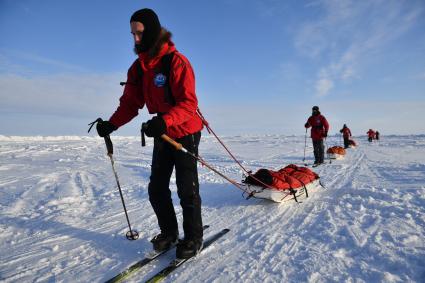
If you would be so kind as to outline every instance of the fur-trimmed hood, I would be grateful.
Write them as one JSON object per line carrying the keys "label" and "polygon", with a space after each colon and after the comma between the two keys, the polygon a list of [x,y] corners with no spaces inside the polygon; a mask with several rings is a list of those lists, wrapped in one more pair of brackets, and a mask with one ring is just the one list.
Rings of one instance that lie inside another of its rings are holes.
{"label": "fur-trimmed hood", "polygon": [[169,42],[171,42],[172,33],[167,30],[168,29],[162,28],[161,31],[160,35],[158,39],[152,48],[147,51],[148,54],[150,58],[153,58],[158,56],[160,52],[163,45]]}
{"label": "fur-trimmed hood", "polygon": [[141,63],[142,69],[145,71],[154,68],[160,60],[162,56],[170,53],[176,51],[175,45],[171,40],[171,33],[166,30],[167,29],[162,28],[161,34],[159,38],[155,44],[151,49],[146,52],[142,52],[138,54],[139,59]]}

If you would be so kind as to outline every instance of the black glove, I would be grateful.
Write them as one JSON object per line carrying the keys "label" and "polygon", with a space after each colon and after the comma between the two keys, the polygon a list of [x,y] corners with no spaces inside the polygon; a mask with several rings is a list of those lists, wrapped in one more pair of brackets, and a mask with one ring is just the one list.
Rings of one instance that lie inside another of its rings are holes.
{"label": "black glove", "polygon": [[161,135],[166,133],[166,129],[167,129],[165,122],[161,117],[157,116],[155,116],[150,120],[145,123],[144,133],[149,137],[160,137]]}
{"label": "black glove", "polygon": [[98,122],[96,126],[97,131],[100,137],[104,137],[108,135],[117,129],[117,127],[110,122],[108,121],[100,121],[102,122]]}
{"label": "black glove", "polygon": [[307,123],[309,122],[305,123],[304,127],[305,125],[305,128],[307,128],[309,127],[309,123]]}
{"label": "black glove", "polygon": [[323,137],[325,137],[326,138],[328,134],[328,132],[326,130],[323,135]]}

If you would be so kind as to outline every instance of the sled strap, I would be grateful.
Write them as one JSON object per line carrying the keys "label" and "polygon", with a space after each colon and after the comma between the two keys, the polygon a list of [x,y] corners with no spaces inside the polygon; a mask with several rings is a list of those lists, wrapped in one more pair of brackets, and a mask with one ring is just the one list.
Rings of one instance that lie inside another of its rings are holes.
{"label": "sled strap", "polygon": [[296,191],[292,188],[290,188],[290,195],[291,193],[294,197],[295,202],[300,203],[297,198],[296,195]]}
{"label": "sled strap", "polygon": [[[247,193],[245,190],[242,194],[242,196],[247,200],[253,197],[255,198],[255,194],[260,193],[266,189],[264,186],[260,191],[254,190],[253,191],[249,193],[247,197],[245,197],[245,193]],[[250,187],[249,184],[248,187]]]}
{"label": "sled strap", "polygon": [[304,189],[306,194],[306,198],[310,197],[308,195],[308,191],[305,184],[300,180],[298,180],[303,186]]}
{"label": "sled strap", "polygon": [[205,126],[209,134],[211,134],[211,133],[208,121],[205,119],[199,108],[197,108],[197,111],[196,109],[198,115],[202,121],[202,122]]}
{"label": "sled strap", "polygon": [[217,174],[235,186],[239,189],[244,192],[246,192],[246,191],[242,186],[242,185],[233,180],[213,167],[208,163],[199,155],[197,155],[191,152],[186,149],[179,143],[175,141],[169,137],[165,134],[162,134],[161,137],[163,140],[169,143],[173,146],[175,147],[175,149],[183,152],[191,156],[209,169]]}
{"label": "sled strap", "polygon": [[253,191],[250,193],[249,193],[247,197],[244,196],[245,192],[242,193],[244,194],[242,194],[245,199],[248,200],[253,197],[255,196],[253,195],[257,192]]}
{"label": "sled strap", "polygon": [[[306,198],[310,197],[308,196],[308,192],[306,186],[306,184],[299,179],[297,179],[302,185],[304,189],[306,194]],[[300,170],[295,170],[298,172],[303,172]],[[292,187],[291,190],[293,190]],[[294,196],[295,198],[295,193]]]}
{"label": "sled strap", "polygon": [[[308,195],[308,191],[306,187],[306,184],[299,179],[297,179],[302,185],[304,189],[306,194],[306,198],[310,197]],[[300,172],[300,170],[296,170],[299,172]]]}
{"label": "sled strap", "polygon": [[319,183],[325,190],[326,188],[322,183],[319,177]]}
{"label": "sled strap", "polygon": [[212,133],[217,140],[223,147],[229,155],[242,169],[242,170],[259,183],[264,186],[271,189],[276,189],[276,188],[267,184],[266,184],[257,178],[256,178],[254,174],[252,174],[252,171],[248,171],[236,158],[219,138],[209,125],[208,123],[198,108],[197,111],[198,116],[200,117],[204,124],[210,134]]}

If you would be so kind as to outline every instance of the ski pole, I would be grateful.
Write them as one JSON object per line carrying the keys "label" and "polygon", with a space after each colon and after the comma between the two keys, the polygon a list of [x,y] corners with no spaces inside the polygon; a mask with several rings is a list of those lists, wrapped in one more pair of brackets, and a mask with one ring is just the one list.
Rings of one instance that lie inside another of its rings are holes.
{"label": "ski pole", "polygon": [[119,181],[117,173],[115,169],[113,155],[113,146],[109,135],[104,138],[105,140],[106,145],[108,153],[107,154],[109,157],[111,162],[112,168],[117,184],[119,190],[120,196],[124,210],[129,230],[126,234],[126,238],[129,240],[136,240],[139,238],[139,234],[136,230],[132,230],[131,227],[126,207],[123,195]]}
{"label": "ski pole", "polygon": [[[303,162],[305,162],[306,154],[306,148],[307,134],[307,129],[306,127],[305,134],[305,140],[304,153]],[[306,165],[305,163],[304,165]]]}
{"label": "ski pole", "polygon": [[[126,207],[123,195],[118,177],[118,175],[115,169],[113,155],[113,145],[109,135],[108,135],[104,137],[105,144],[107,149],[107,154],[109,157],[111,162],[112,168],[116,181],[119,191],[126,218],[129,229],[129,230],[126,234],[126,238],[129,240],[136,240],[139,238],[139,234],[136,230],[132,230],[131,227]],[[98,118],[97,120],[89,124],[91,126],[90,127],[88,131],[89,133],[91,129],[95,123],[103,122],[102,118]]]}

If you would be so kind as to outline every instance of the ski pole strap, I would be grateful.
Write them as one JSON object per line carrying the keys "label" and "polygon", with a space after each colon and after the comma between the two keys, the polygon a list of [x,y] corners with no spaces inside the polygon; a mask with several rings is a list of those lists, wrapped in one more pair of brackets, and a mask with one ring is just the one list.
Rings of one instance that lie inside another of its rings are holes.
{"label": "ski pole strap", "polygon": [[94,125],[95,124],[100,122],[104,122],[103,121],[101,118],[97,118],[96,120],[88,124],[90,126],[88,130],[88,134]]}
{"label": "ski pole strap", "polygon": [[141,146],[144,147],[146,146],[145,135],[144,128],[145,130],[146,124],[147,123],[143,123],[141,127]]}
{"label": "ski pole strap", "polygon": [[[113,152],[113,145],[109,135],[105,136],[104,138],[107,150],[107,154],[110,156],[112,156]],[[90,126],[88,130],[89,133],[90,131],[94,125],[98,123],[102,123],[104,119],[98,118],[96,120],[88,124]]]}

